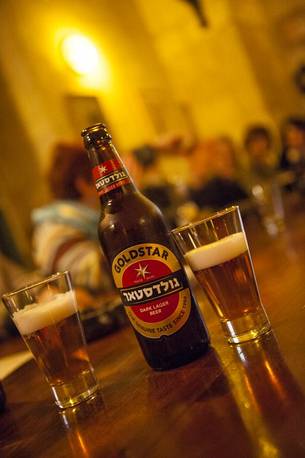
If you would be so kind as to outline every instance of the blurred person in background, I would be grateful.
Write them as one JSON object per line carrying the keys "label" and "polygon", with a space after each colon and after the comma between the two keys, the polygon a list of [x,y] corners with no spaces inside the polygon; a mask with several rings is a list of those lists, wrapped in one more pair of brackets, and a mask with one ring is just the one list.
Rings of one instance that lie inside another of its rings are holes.
{"label": "blurred person in background", "polygon": [[276,171],[277,157],[275,151],[272,133],[265,125],[253,125],[247,129],[244,140],[244,148],[247,155],[248,167],[248,180],[252,183],[272,177]]}
{"label": "blurred person in background", "polygon": [[272,236],[277,236],[284,228],[284,208],[282,196],[282,188],[283,184],[282,177],[278,176],[277,165],[278,160],[275,151],[273,136],[270,130],[265,125],[255,125],[249,127],[246,133],[244,141],[244,147],[248,157],[247,184],[254,208],[268,234]]}
{"label": "blurred person in background", "polygon": [[305,119],[300,117],[289,117],[284,123],[282,131],[283,141],[284,146],[280,158],[279,166],[280,170],[290,172],[290,183],[289,189],[295,189],[303,193],[305,192]]}
{"label": "blurred person in background", "polygon": [[144,195],[158,206],[163,213],[170,227],[176,227],[176,213],[177,205],[175,193],[175,189],[167,179],[161,174],[159,166],[159,158],[157,149],[150,145],[144,145],[133,150],[133,155],[137,163],[141,170],[137,172],[137,183],[141,191]]}
{"label": "blurred person in background", "polygon": [[[191,193],[192,199],[198,206],[201,209],[205,208],[214,211],[239,202],[247,198],[247,193],[239,182],[238,177],[235,148],[232,140],[229,137],[223,136],[197,145],[190,157],[192,174],[195,176]],[[201,155],[201,161],[198,159]]]}
{"label": "blurred person in background", "polygon": [[34,210],[32,216],[34,226],[33,237],[33,254],[34,260],[42,275],[49,275],[57,271],[70,270],[74,285],[82,288],[83,294],[81,303],[90,302],[91,296],[87,293],[97,294],[112,291],[112,282],[101,252],[97,237],[97,226],[99,218],[99,201],[92,178],[90,165],[85,151],[79,144],[58,143],[55,147],[51,158],[51,162],[47,177],[48,184],[55,200],[48,205]]}

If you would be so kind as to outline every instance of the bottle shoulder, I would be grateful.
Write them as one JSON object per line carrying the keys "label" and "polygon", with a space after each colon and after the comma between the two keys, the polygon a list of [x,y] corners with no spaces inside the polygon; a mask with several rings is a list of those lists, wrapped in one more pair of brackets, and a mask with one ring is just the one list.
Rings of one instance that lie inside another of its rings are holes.
{"label": "bottle shoulder", "polygon": [[99,236],[103,248],[110,258],[116,253],[130,246],[142,243],[158,243],[166,246],[170,246],[169,230],[162,214],[158,207],[142,195],[129,197],[123,199],[119,206],[110,208],[104,208],[99,225]]}
{"label": "bottle shoulder", "polygon": [[130,194],[127,194],[119,199],[110,201],[103,206],[101,216],[100,223],[104,228],[110,224],[116,224],[125,226],[129,225],[133,225],[136,223],[143,222],[147,220],[150,221],[155,219],[163,222],[164,220],[163,216],[159,208],[142,194],[138,193],[134,193]]}

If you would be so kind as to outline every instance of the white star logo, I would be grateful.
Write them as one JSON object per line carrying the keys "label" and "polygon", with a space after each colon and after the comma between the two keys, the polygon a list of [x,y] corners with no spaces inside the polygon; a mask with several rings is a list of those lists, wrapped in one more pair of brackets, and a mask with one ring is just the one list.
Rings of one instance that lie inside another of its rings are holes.
{"label": "white star logo", "polygon": [[107,171],[107,167],[103,165],[101,166],[99,166],[99,170],[101,174],[103,174]]}
{"label": "white star logo", "polygon": [[146,277],[146,275],[150,275],[150,272],[147,271],[148,267],[148,265],[144,266],[144,267],[140,264],[139,263],[139,267],[135,269],[137,273],[137,277],[142,277],[144,280]]}

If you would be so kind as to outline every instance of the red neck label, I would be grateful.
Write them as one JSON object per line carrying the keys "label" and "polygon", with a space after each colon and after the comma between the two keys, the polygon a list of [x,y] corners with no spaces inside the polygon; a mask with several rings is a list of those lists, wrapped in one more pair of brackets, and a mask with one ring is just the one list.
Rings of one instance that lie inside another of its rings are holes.
{"label": "red neck label", "polygon": [[130,183],[131,181],[125,170],[122,168],[122,164],[116,159],[111,159],[100,164],[94,167],[92,171],[94,181],[95,181],[97,191],[100,196],[120,187]]}

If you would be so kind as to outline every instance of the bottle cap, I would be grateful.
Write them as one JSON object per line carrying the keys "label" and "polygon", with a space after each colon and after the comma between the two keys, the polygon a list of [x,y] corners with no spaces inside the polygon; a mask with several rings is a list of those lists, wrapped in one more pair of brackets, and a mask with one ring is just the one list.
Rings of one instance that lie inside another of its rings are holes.
{"label": "bottle cap", "polygon": [[105,124],[101,123],[97,123],[82,130],[81,135],[83,138],[84,143],[86,148],[90,147],[91,146],[99,146],[105,142],[111,140],[111,136],[108,132]]}

